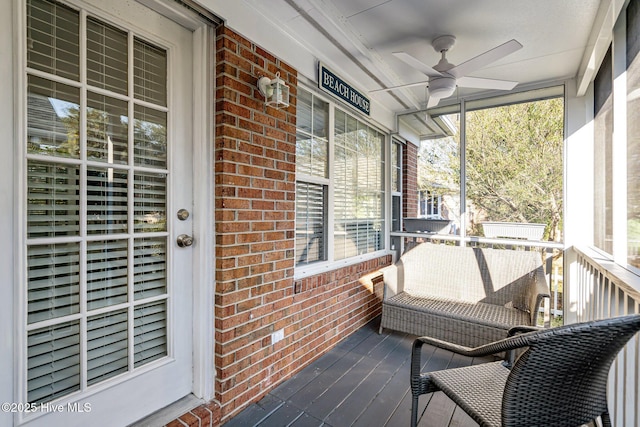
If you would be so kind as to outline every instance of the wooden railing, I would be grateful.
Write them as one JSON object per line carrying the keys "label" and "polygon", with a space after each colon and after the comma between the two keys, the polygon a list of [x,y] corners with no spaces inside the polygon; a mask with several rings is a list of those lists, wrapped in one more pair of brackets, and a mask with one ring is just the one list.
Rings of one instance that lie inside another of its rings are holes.
{"label": "wooden railing", "polygon": [[[636,313],[640,313],[640,277],[593,250],[573,248],[568,256],[572,259],[571,266],[571,281],[567,290],[567,318],[571,321],[580,322]],[[610,411],[614,425],[619,427],[640,426],[640,339],[637,334],[619,355],[613,365],[610,373],[608,394]]]}

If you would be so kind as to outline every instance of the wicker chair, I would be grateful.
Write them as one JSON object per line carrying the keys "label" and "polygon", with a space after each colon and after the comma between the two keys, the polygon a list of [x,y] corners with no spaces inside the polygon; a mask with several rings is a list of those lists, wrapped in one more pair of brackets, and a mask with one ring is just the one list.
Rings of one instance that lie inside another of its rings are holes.
{"label": "wicker chair", "polygon": [[[413,344],[411,365],[412,415],[412,427],[417,425],[418,399],[419,395],[441,390],[482,426],[579,426],[601,417],[604,426],[611,426],[606,397],[606,386],[610,366],[618,353],[640,328],[640,315],[636,314],[603,320],[569,325],[551,329],[540,330],[529,327],[515,328],[511,331],[514,335],[499,341],[472,349],[427,337],[417,338]],[[513,365],[508,361],[500,361],[453,369],[421,373],[421,347],[426,343],[471,357],[485,356],[505,351],[511,354],[518,349],[522,349],[520,355]]]}

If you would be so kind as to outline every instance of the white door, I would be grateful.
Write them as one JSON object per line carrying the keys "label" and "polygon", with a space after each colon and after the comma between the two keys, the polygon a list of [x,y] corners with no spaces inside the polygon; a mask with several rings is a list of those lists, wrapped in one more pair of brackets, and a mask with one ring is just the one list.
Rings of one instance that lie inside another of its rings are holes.
{"label": "white door", "polygon": [[[177,213],[192,211],[192,33],[137,3],[125,0],[56,2],[49,0],[22,0],[23,80],[21,158],[21,241],[20,247],[23,276],[20,281],[17,360],[18,380],[16,402],[29,402],[28,410],[16,415],[15,423],[33,425],[126,425],[192,392],[192,249],[188,238],[192,232],[192,217]],[[178,246],[177,238],[186,236]]]}

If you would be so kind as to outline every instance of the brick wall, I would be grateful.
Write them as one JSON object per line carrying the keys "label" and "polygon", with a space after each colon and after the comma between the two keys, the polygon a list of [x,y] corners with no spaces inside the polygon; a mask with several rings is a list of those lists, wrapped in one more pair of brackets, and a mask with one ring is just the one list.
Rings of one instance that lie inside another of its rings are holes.
{"label": "brick wall", "polygon": [[[386,256],[294,282],[295,206],[295,100],[297,77],[296,70],[227,28],[221,27],[217,31],[216,48],[215,168],[216,262],[215,332],[215,363],[216,371],[215,398],[220,407],[223,422],[302,368],[347,335],[379,314],[381,285],[362,278],[390,263],[392,257]],[[273,77],[277,71],[291,89],[291,107],[277,110],[266,106],[256,87],[258,75]],[[272,345],[271,333],[284,329],[284,339]]]}
{"label": "brick wall", "polygon": [[403,154],[402,158],[403,162],[402,168],[403,178],[403,213],[405,217],[417,217],[419,213],[418,208],[417,166],[418,154],[418,147],[411,143],[406,143],[403,147]]}

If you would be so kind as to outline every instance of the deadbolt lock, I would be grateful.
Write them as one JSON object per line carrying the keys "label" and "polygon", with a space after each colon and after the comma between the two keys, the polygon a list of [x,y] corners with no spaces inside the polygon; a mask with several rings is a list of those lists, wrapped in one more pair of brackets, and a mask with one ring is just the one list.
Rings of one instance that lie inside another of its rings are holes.
{"label": "deadbolt lock", "polygon": [[177,215],[178,219],[182,221],[185,221],[190,216],[189,211],[183,208],[179,210],[178,209]]}

